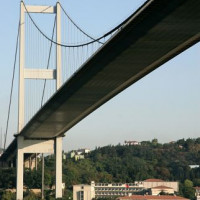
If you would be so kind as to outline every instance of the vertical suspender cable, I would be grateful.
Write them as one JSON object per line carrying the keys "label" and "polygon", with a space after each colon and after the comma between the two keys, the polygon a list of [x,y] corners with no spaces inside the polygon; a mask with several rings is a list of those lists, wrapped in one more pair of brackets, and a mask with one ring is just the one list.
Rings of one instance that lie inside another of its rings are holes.
{"label": "vertical suspender cable", "polygon": [[[49,55],[47,65],[47,70],[49,67],[50,59],[52,47],[53,43],[51,42],[49,51]],[[45,89],[46,85],[46,78],[45,80],[43,89],[41,103],[41,107],[42,107],[44,96]],[[54,25],[52,35],[52,40],[53,40],[55,28],[56,21],[56,17],[55,15]]]}

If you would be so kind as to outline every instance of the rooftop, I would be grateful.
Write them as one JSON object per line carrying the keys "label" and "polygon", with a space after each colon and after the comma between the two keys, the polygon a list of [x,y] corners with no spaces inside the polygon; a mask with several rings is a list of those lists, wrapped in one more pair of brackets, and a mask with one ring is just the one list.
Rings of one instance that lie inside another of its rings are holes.
{"label": "rooftop", "polygon": [[127,200],[125,199],[132,200],[155,200],[153,199],[160,200],[190,200],[179,196],[162,195],[158,196],[148,195],[132,195],[130,196],[119,197],[118,199],[120,199]]}
{"label": "rooftop", "polygon": [[163,180],[159,179],[148,179],[144,180],[144,182],[165,182]]}

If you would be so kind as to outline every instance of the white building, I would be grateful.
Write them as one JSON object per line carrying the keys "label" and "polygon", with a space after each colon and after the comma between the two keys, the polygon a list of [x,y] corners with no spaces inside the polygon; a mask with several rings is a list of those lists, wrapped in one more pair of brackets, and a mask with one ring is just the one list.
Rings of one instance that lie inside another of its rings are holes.
{"label": "white building", "polygon": [[131,145],[135,146],[133,145],[141,145],[141,143],[137,141],[125,141],[125,145],[131,146]]}
{"label": "white building", "polygon": [[118,196],[122,196],[131,195],[137,193],[142,192],[144,188],[143,187],[142,182],[128,183],[96,183],[93,181],[92,180],[91,185],[74,185],[73,188],[73,200],[91,200],[92,198],[105,197]]}
{"label": "white building", "polygon": [[81,154],[79,155],[80,154],[74,156],[75,161],[77,161],[85,158],[84,155]]}
{"label": "white building", "polygon": [[90,153],[90,149],[84,148],[86,149],[82,149],[74,150],[67,154],[69,156],[67,157],[74,158],[77,162],[77,160],[84,159],[85,158],[85,154],[86,154]]}
{"label": "white building", "polygon": [[67,155],[71,158],[74,158],[75,161],[77,161],[85,158],[84,154],[80,153],[79,153],[76,151],[72,151]]}
{"label": "white building", "polygon": [[90,149],[85,148],[83,149],[79,149],[77,150],[77,154],[86,154],[90,153]]}
{"label": "white building", "polygon": [[178,192],[178,182],[171,182],[165,181],[158,179],[148,179],[144,181],[136,181],[133,183],[96,183],[92,180],[91,185],[83,185],[85,184],[79,185],[74,185],[73,188],[73,200],[90,200],[93,198],[111,197],[124,196],[129,196],[135,194],[143,194],[150,191],[151,194],[155,196],[161,194],[159,193],[164,192],[170,194],[174,194],[174,191]]}
{"label": "white building", "polygon": [[95,198],[95,194],[94,187],[93,187],[90,185],[81,184],[79,185],[74,185],[73,188],[73,200],[93,200],[91,199]]}
{"label": "white building", "polygon": [[98,183],[92,182],[91,185],[95,190],[95,197],[100,197],[117,196],[122,196],[131,195],[133,194],[142,192],[144,189],[142,183],[143,182],[127,183]]}
{"label": "white building", "polygon": [[190,165],[188,166],[192,169],[199,168],[199,165]]}

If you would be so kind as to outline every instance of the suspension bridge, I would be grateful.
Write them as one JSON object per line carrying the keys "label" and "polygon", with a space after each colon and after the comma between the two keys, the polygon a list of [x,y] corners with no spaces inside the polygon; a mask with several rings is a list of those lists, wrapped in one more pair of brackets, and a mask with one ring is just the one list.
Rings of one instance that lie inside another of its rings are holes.
{"label": "suspension bridge", "polygon": [[[16,47],[15,60],[13,70],[13,83],[19,57],[19,72],[18,129],[14,139],[7,147],[6,143],[12,99],[13,84],[12,83],[8,115],[4,146],[5,151],[1,157],[1,164],[6,165],[10,164],[16,166],[17,172],[17,200],[23,199],[23,180],[24,160],[37,153],[55,153],[56,159],[56,198],[62,197],[62,138],[66,132],[84,118],[113,97],[149,73],[196,43],[200,41],[200,1],[196,0],[180,0],[176,1],[166,0],[147,0],[140,8],[124,21],[109,32],[98,38],[93,38],[79,27],[68,15],[60,3],[58,3],[54,6],[38,6],[26,5],[22,0],[21,5],[21,12]],[[53,14],[52,30],[50,38],[38,25],[34,19],[33,14]]]}

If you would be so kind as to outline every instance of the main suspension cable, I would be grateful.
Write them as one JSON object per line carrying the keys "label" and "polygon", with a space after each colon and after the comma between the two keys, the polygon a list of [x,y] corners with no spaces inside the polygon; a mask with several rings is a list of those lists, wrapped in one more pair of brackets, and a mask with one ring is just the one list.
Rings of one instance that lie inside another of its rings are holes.
{"label": "main suspension cable", "polygon": [[16,44],[15,55],[13,69],[12,81],[11,86],[10,98],[9,102],[8,113],[6,126],[6,130],[4,142],[4,150],[5,150],[7,138],[8,130],[9,120],[10,116],[10,112],[12,100],[13,87],[14,83],[15,72],[16,64],[17,57],[18,47],[19,36],[20,28],[20,23],[19,21],[18,30]]}
{"label": "main suspension cable", "polygon": [[64,47],[78,47],[85,46],[91,44],[95,42],[97,42],[104,37],[103,35],[99,40],[99,38],[87,43],[76,45],[68,45],[60,43],[57,42],[50,39],[38,26],[33,19],[28,11],[28,10],[24,2],[25,1],[22,1],[25,9],[29,17],[34,25],[41,34],[48,40],[57,45]]}
{"label": "main suspension cable", "polygon": [[48,40],[57,45],[64,47],[80,47],[88,45],[93,43],[98,42],[102,39],[106,37],[111,34],[117,30],[121,29],[122,28],[124,24],[126,24],[133,15],[130,16],[125,20],[117,26],[102,36],[92,41],[85,43],[77,45],[70,45],[59,43],[50,39],[47,35],[43,32],[42,31],[35,22],[28,11],[28,10],[24,2],[23,3],[23,4],[28,15],[34,25],[43,36]]}
{"label": "main suspension cable", "polygon": [[[89,35],[78,26],[71,18],[67,13],[60,3],[59,4],[64,13],[67,17],[72,23],[75,27],[85,35],[94,41],[95,39]],[[105,44],[99,41],[97,41],[98,43],[103,44]]]}

